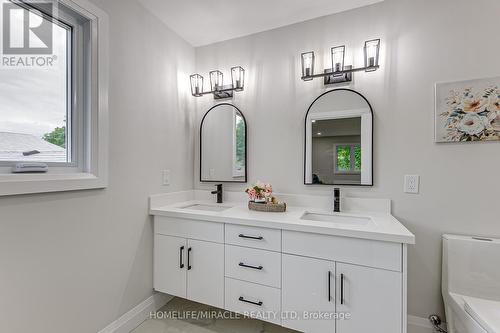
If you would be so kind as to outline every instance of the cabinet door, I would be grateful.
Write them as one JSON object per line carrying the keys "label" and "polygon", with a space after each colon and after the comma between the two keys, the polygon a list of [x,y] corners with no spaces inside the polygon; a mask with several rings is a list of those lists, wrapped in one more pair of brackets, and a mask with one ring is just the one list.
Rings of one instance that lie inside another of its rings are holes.
{"label": "cabinet door", "polygon": [[220,308],[224,308],[224,245],[215,243],[193,240],[188,240],[187,256],[186,260],[187,274],[187,298],[194,301],[205,304],[214,306]]}
{"label": "cabinet door", "polygon": [[340,319],[336,321],[337,333],[357,333],[362,332],[385,333],[402,333],[402,274],[397,272],[339,263],[336,264],[337,278],[337,293],[336,298],[337,312],[340,313],[350,314],[350,318],[345,320]]}
{"label": "cabinet door", "polygon": [[[290,255],[283,255],[282,260],[282,320],[283,326],[307,333],[335,333],[335,263],[330,261],[302,257]],[[299,318],[292,318],[296,314]]]}
{"label": "cabinet door", "polygon": [[185,267],[187,243],[186,239],[177,237],[167,236],[156,234],[154,241],[154,289],[164,293],[185,298],[186,296],[186,271]]}

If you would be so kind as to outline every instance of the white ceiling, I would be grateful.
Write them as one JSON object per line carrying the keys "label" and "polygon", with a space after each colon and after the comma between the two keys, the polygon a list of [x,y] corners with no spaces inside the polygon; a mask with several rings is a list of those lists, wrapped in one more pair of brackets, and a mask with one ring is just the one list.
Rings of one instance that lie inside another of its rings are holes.
{"label": "white ceiling", "polygon": [[260,32],[323,16],[361,7],[382,1],[384,0],[138,0],[173,30],[194,46],[200,46]]}

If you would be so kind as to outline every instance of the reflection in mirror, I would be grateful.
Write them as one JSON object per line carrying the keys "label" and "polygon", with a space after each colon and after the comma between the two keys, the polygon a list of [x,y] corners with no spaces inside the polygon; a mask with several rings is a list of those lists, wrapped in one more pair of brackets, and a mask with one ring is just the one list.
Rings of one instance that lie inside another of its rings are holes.
{"label": "reflection in mirror", "polygon": [[200,131],[200,181],[205,182],[246,182],[246,163],[247,159],[246,152],[246,135],[247,135],[245,118],[240,110],[231,104],[223,103],[215,106],[206,113],[202,121]]}
{"label": "reflection in mirror", "polygon": [[327,92],[316,99],[308,110],[305,122],[305,185],[362,185],[369,186],[373,185],[372,159],[373,115],[371,107],[365,98],[357,92],[347,89],[335,89]]}

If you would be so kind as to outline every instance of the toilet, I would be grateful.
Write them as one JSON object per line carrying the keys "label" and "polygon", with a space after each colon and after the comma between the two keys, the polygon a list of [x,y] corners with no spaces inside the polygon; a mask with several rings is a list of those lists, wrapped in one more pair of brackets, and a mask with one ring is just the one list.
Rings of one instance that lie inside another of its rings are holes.
{"label": "toilet", "polygon": [[452,235],[443,235],[442,293],[444,301],[449,333],[500,333],[500,239],[491,239]]}

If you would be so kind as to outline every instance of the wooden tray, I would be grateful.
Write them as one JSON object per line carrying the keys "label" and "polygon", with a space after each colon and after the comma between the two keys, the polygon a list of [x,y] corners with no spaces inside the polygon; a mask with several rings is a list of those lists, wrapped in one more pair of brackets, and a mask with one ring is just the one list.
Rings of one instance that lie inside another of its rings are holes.
{"label": "wooden tray", "polygon": [[276,204],[270,203],[256,203],[252,201],[248,201],[248,207],[249,209],[254,211],[269,212],[285,212],[286,210],[286,203],[280,203]]}

